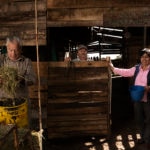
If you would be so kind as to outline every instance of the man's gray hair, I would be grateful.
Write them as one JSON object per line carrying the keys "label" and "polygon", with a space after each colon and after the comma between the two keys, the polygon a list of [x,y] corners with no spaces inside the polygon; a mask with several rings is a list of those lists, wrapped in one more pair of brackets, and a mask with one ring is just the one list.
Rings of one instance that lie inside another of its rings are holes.
{"label": "man's gray hair", "polygon": [[7,47],[8,43],[11,43],[16,42],[17,44],[19,49],[21,50],[22,44],[21,39],[19,37],[15,36],[10,36],[12,37],[7,37],[6,40],[6,45]]}

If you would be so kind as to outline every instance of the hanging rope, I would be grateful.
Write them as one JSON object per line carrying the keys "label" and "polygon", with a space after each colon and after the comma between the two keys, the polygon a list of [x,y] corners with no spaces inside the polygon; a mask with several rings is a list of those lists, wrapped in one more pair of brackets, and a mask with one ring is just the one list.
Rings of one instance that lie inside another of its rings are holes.
{"label": "hanging rope", "polygon": [[39,113],[39,130],[40,128],[38,138],[39,138],[40,150],[42,150],[42,135],[43,131],[42,126],[42,118],[41,103],[41,98],[40,87],[41,85],[40,80],[40,76],[39,61],[39,51],[38,47],[39,49],[38,44],[38,21],[37,17],[38,19],[37,12],[38,12],[37,9],[37,0],[35,0],[35,28],[36,42],[36,47],[37,61],[37,71],[38,85],[38,99]]}

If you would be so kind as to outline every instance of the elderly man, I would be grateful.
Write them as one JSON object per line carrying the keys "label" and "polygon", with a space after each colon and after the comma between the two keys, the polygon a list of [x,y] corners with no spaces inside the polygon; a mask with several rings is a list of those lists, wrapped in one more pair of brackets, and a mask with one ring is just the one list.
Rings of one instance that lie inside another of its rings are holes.
{"label": "elderly man", "polygon": [[[77,49],[77,58],[72,60],[73,61],[91,61],[91,60],[87,58],[87,54],[88,50],[86,46],[84,45],[79,45]],[[71,61],[71,59],[72,58],[69,57],[65,58],[65,61]]]}
{"label": "elderly man", "polygon": [[[28,104],[30,103],[29,101],[28,90],[28,86],[34,84],[36,81],[36,77],[33,69],[31,60],[28,58],[24,57],[21,53],[21,41],[18,37],[14,36],[13,37],[9,37],[6,39],[6,43],[7,53],[5,54],[1,54],[0,57],[0,61],[1,67],[7,67],[16,69],[18,74],[18,81],[19,85],[17,86],[15,94],[15,98],[20,98],[18,99],[25,98],[28,100]],[[3,89],[1,89],[0,92],[0,98],[9,98],[9,96],[7,92]],[[3,79],[1,79],[1,84],[5,84],[3,82]]]}
{"label": "elderly man", "polygon": [[[1,65],[5,67],[6,66],[12,68],[16,68],[18,72],[20,86],[18,88],[16,92],[16,97],[20,98],[21,97],[29,98],[28,97],[28,85],[31,85],[35,83],[36,81],[36,79],[35,74],[33,69],[31,60],[28,58],[24,57],[21,53],[21,42],[19,38],[15,36],[11,37],[9,37],[6,39],[6,43],[7,53],[3,55],[0,56]],[[0,97],[7,97],[7,95],[6,93],[1,91],[0,93]]]}

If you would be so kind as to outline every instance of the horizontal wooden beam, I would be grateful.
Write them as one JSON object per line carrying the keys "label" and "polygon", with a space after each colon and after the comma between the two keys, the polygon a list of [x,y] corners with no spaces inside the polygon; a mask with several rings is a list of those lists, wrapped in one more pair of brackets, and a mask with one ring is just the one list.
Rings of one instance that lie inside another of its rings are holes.
{"label": "horizontal wooden beam", "polygon": [[47,23],[47,27],[66,27],[64,26],[68,27],[66,26],[72,27],[76,27],[74,26],[79,27],[84,26],[82,27],[86,26],[88,27],[89,26],[103,26],[103,21],[101,20],[96,20],[90,21],[92,20],[82,21],[49,21],[48,19]]}
{"label": "horizontal wooden beam", "polygon": [[57,20],[65,21],[69,20],[67,21],[75,21],[82,20],[80,21],[93,20],[103,20],[103,13],[106,11],[103,9],[95,8],[91,9],[93,8],[87,8],[85,9],[54,9],[48,10],[47,15],[47,19],[53,21],[53,20],[57,21]]}
{"label": "horizontal wooden beam", "polygon": [[[6,37],[9,36],[14,35],[18,36],[22,39],[23,43],[24,46],[31,45],[29,46],[34,46],[35,44],[35,39],[36,35],[35,30],[35,26],[36,25],[32,24],[23,23],[23,25],[11,24],[10,22],[10,24],[4,27],[3,25],[1,28],[0,41],[0,45],[3,45],[5,42]],[[39,40],[38,41],[39,45],[46,45],[46,30],[45,24],[38,24],[38,36]],[[43,28],[44,26],[45,28]]]}
{"label": "horizontal wooden beam", "polygon": [[104,8],[120,7],[137,7],[150,6],[149,0],[127,0],[123,1],[123,0],[122,1],[114,0],[108,0],[110,1],[104,0],[75,0],[47,0],[47,7],[48,9],[57,8],[102,8],[106,7]]}
{"label": "horizontal wooden beam", "polygon": [[149,19],[150,13],[150,8],[148,7],[131,7],[121,8],[117,7],[115,8],[106,8],[108,9],[100,8],[86,8],[82,9],[78,8],[77,9],[69,8],[68,9],[66,8],[52,9],[48,10],[47,15],[47,25],[48,27],[55,26],[53,27],[60,26],[100,26],[119,27],[129,27],[134,26],[132,27],[145,26],[150,26],[150,17]]}
{"label": "horizontal wooden beam", "polygon": [[129,7],[127,8],[121,9],[119,8],[111,9],[105,13],[104,14],[104,26],[119,27],[129,27],[134,26],[132,27],[145,26],[150,26],[150,8],[148,7],[135,7],[133,8]]}
{"label": "horizontal wooden beam", "polygon": [[97,8],[95,9],[88,8],[90,9],[54,9],[48,10],[47,15],[47,25],[48,27],[53,26],[60,26],[64,25],[69,26],[88,26],[99,25],[103,25],[103,12],[105,11]]}

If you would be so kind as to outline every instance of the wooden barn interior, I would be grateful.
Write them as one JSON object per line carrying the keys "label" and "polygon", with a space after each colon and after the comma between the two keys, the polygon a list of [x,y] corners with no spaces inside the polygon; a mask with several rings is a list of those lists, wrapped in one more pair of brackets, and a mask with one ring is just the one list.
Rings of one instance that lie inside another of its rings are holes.
{"label": "wooden barn interior", "polygon": [[[39,102],[39,97],[38,92],[40,92],[40,102],[42,117],[42,127],[47,140],[60,139],[60,140],[75,137],[98,136],[104,135],[109,138],[112,128],[116,125],[118,120],[127,121],[133,118],[133,108],[128,89],[131,83],[130,79],[115,75],[111,73],[105,60],[108,55],[116,67],[128,68],[138,63],[139,59],[139,52],[144,48],[150,46],[150,5],[149,0],[128,0],[124,1],[112,0],[0,0],[0,49],[2,54],[6,52],[5,42],[6,37],[14,35],[19,36],[22,40],[22,45],[23,55],[31,59],[36,73],[37,71],[37,62],[40,69],[40,90],[38,91],[38,84],[30,87],[30,97],[32,109],[32,123],[33,129],[38,131],[40,129]],[[69,51],[72,55],[72,57],[76,57],[76,47],[80,44],[85,44],[88,48],[88,56],[95,61],[88,63],[89,62],[71,64],[64,61],[65,52]],[[45,145],[44,150],[50,150]],[[51,150],[58,149],[51,147]],[[109,150],[118,150],[116,148]],[[39,61],[37,58],[38,51]]]}

